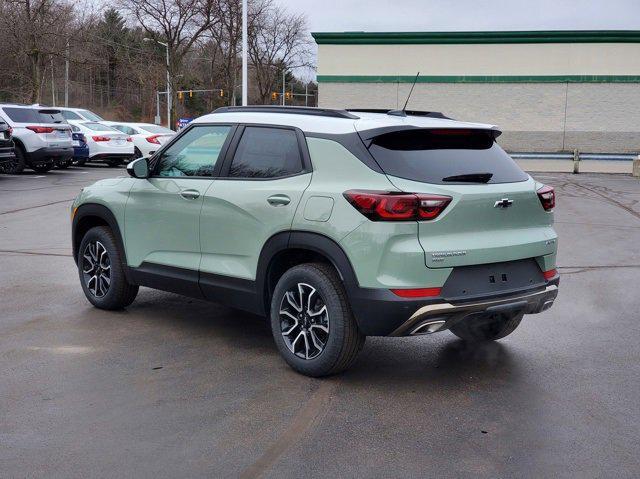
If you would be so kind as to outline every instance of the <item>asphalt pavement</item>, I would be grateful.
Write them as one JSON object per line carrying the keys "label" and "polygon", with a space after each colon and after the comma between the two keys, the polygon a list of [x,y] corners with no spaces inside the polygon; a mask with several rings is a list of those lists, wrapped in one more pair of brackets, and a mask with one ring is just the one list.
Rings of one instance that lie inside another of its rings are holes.
{"label": "asphalt pavement", "polygon": [[559,297],[551,311],[526,317],[516,332],[497,343],[469,346],[448,332],[415,338],[369,338],[358,361],[343,375],[320,380],[298,376],[279,358],[266,323],[261,318],[210,303],[143,288],[132,306],[120,313],[95,310],[83,297],[71,252],[69,206],[80,188],[98,179],[125,174],[123,169],[84,167],[45,174],[0,175],[0,477],[150,477],[157,478],[220,477],[452,477],[522,477],[637,478],[640,474],[640,181],[624,175],[537,173],[533,176],[556,187],[561,281]]}

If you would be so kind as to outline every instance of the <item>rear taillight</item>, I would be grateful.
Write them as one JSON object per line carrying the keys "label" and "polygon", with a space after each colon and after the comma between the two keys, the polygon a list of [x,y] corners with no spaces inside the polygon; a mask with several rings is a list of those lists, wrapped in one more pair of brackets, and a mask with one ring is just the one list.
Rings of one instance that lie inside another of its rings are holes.
{"label": "rear taillight", "polygon": [[13,128],[11,127],[9,127],[7,131],[8,132],[8,136],[12,136],[13,132]]}
{"label": "rear taillight", "polygon": [[417,289],[391,289],[392,293],[400,297],[407,298],[434,297],[440,296],[441,292],[441,288],[419,288]]}
{"label": "rear taillight", "polygon": [[545,280],[548,280],[554,278],[558,273],[557,274],[557,269],[552,269],[547,271],[543,271],[543,275]]}
{"label": "rear taillight", "polygon": [[448,196],[407,193],[382,192],[351,190],[344,193],[344,197],[361,213],[372,221],[396,221],[429,220],[435,219],[447,206],[451,202],[452,198]]}
{"label": "rear taillight", "polygon": [[27,126],[26,129],[28,129],[34,132],[39,134],[46,133],[52,133],[55,129],[51,127],[33,126]]}
{"label": "rear taillight", "polygon": [[553,187],[549,186],[544,186],[538,190],[537,189],[537,194],[542,205],[545,211],[551,211],[555,206],[555,192]]}
{"label": "rear taillight", "polygon": [[150,143],[156,144],[160,144],[158,137],[161,135],[151,135],[153,136],[146,137],[146,141]]}
{"label": "rear taillight", "polygon": [[92,136],[92,138],[95,142],[99,142],[110,141],[110,138],[105,136]]}
{"label": "rear taillight", "polygon": [[126,140],[127,142],[131,142],[133,141],[131,137],[127,137]]}

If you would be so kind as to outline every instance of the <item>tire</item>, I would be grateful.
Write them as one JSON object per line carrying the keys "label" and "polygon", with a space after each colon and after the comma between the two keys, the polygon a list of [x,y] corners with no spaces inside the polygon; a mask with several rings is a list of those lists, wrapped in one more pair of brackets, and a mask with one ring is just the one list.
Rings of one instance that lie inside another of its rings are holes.
{"label": "tire", "polygon": [[84,166],[86,163],[86,159],[77,159],[79,160],[74,160],[73,163],[76,166]]}
{"label": "tire", "polygon": [[122,162],[122,160],[107,160],[107,164],[111,167],[118,167]]}
{"label": "tire", "polygon": [[497,314],[461,321],[449,328],[451,332],[463,340],[472,342],[497,340],[505,337],[512,333],[519,325],[525,313],[519,313],[514,315],[501,314]]}
{"label": "tire", "polygon": [[25,154],[21,146],[15,145],[15,160],[9,163],[5,168],[5,173],[12,174],[18,174],[22,173],[25,167]]}
{"label": "tire", "polygon": [[38,166],[32,166],[31,169],[36,172],[39,173],[45,173],[49,171],[54,168],[54,163],[50,163],[50,164]]}
{"label": "tire", "polygon": [[[139,287],[128,282],[126,278],[123,256],[118,246],[112,231],[106,226],[97,226],[89,230],[84,236],[78,250],[78,271],[81,284],[86,297],[94,306],[101,309],[112,310],[121,309],[129,305],[135,300]],[[106,275],[109,279],[109,283],[103,279]],[[100,278],[91,281],[91,276]],[[101,257],[101,262],[95,259]],[[106,258],[102,253],[106,251]]]}
{"label": "tire", "polygon": [[55,166],[59,169],[66,169],[71,165],[71,161],[66,161],[66,160],[64,162],[60,162]]}
{"label": "tire", "polygon": [[[310,263],[296,266],[285,272],[276,285],[271,302],[271,325],[273,337],[281,355],[291,368],[302,374],[313,377],[320,377],[335,374],[346,370],[355,360],[365,342],[365,336],[360,332],[349,306],[344,288],[334,269],[327,265],[319,263]],[[305,302],[308,306],[309,298],[313,303],[311,309],[304,306],[300,312],[300,305]],[[313,315],[306,315],[306,311],[313,311]],[[282,310],[289,314],[281,314]]]}

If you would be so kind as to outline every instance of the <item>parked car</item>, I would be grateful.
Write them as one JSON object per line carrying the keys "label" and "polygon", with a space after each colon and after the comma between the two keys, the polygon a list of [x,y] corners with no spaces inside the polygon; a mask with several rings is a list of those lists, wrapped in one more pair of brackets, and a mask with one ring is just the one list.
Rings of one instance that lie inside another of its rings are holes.
{"label": "parked car", "polygon": [[495,141],[500,132],[495,126],[454,121],[433,113],[396,111],[370,112],[283,107],[226,107],[197,119],[151,158],[136,159],[126,167],[132,178],[102,181],[84,189],[72,203],[72,246],[84,295],[96,308],[118,309],[132,304],[141,285],[214,301],[268,316],[276,346],[289,366],[306,375],[321,376],[342,371],[353,362],[368,336],[414,336],[447,330],[467,341],[497,340],[513,332],[525,314],[541,313],[552,305],[558,293],[559,277],[556,267],[556,234],[553,228],[554,191],[523,172]]}
{"label": "parked car", "polygon": [[134,144],[134,156],[137,158],[145,156],[150,156],[164,144],[172,139],[177,134],[172,130],[158,125],[145,123],[134,123],[109,121],[103,123],[117,129],[130,136]]}
{"label": "parked car", "polygon": [[89,158],[89,148],[87,144],[86,136],[82,133],[79,127],[75,125],[71,125],[72,130],[73,150],[74,150],[73,163],[79,166],[83,166]]}
{"label": "parked car", "polygon": [[82,121],[93,121],[100,122],[104,119],[92,111],[86,109],[76,108],[61,107],[57,107],[61,112],[63,116],[67,121],[71,120]]}
{"label": "parked car", "polygon": [[12,128],[0,117],[0,172],[12,171],[14,167],[15,158],[15,151],[12,136]]}
{"label": "parked car", "polygon": [[102,123],[85,121],[69,120],[70,124],[78,128],[80,133],[84,134],[89,151],[88,161],[94,162],[98,161],[107,163],[111,166],[117,166],[123,163],[129,162],[133,157],[134,153],[134,148],[133,143],[130,137],[116,129]]}
{"label": "parked car", "polygon": [[56,108],[13,104],[0,104],[0,114],[12,128],[15,147],[16,160],[11,170],[14,173],[21,173],[26,166],[38,172],[47,172],[55,166],[67,167],[70,163],[73,153],[71,127]]}

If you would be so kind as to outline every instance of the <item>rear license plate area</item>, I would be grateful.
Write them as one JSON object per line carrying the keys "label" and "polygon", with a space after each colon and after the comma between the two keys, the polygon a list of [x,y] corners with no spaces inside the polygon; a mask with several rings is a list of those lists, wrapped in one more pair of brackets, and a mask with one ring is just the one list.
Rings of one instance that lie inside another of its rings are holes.
{"label": "rear license plate area", "polygon": [[462,300],[498,294],[544,286],[545,282],[541,270],[534,258],[507,262],[478,265],[455,267],[442,288],[442,296],[448,299]]}

